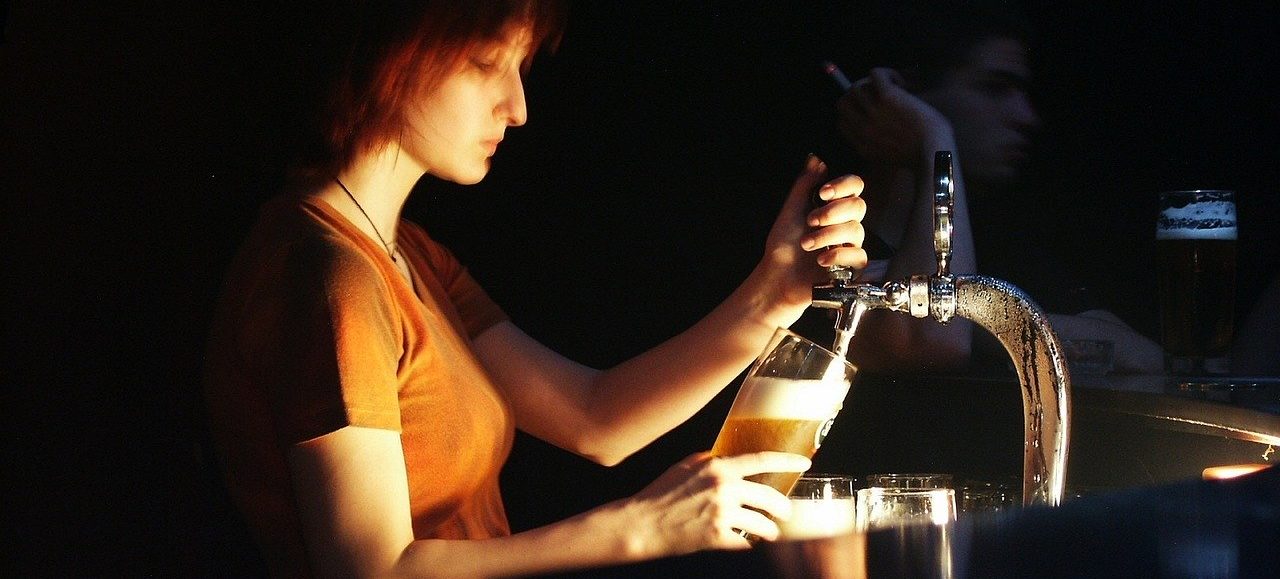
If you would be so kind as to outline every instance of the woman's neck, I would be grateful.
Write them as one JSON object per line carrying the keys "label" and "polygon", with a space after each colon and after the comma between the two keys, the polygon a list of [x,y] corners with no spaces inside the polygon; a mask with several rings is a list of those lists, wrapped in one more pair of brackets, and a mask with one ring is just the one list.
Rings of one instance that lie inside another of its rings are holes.
{"label": "woman's neck", "polygon": [[347,168],[326,183],[320,184],[315,194],[344,215],[350,221],[376,241],[383,241],[388,245],[394,244],[401,211],[413,187],[425,172],[420,166],[394,144],[380,150],[372,151],[358,158]]}

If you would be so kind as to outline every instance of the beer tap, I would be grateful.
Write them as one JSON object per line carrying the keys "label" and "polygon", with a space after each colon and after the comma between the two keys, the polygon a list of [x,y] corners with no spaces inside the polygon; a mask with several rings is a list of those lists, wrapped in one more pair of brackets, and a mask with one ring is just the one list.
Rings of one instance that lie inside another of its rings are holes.
{"label": "beer tap", "polygon": [[1020,385],[1024,418],[1023,500],[1026,505],[1041,504],[1058,505],[1062,498],[1065,480],[1070,410],[1069,374],[1061,344],[1047,322],[1047,316],[1022,290],[1005,281],[980,275],[955,275],[950,272],[954,182],[951,151],[937,151],[934,161],[934,241],[937,270],[933,275],[915,274],[904,280],[887,282],[880,286],[853,283],[852,271],[832,270],[829,284],[813,287],[813,307],[836,309],[836,353],[843,354],[864,312],[878,308],[909,314],[919,319],[929,315],[945,325],[956,315],[973,321],[997,337],[1012,358]]}

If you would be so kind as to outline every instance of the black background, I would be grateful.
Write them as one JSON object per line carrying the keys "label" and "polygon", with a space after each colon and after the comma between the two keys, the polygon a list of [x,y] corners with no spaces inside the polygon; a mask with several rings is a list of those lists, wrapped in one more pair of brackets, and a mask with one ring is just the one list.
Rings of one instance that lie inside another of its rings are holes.
{"label": "black background", "polygon": [[[26,575],[216,575],[249,573],[254,564],[210,469],[197,390],[205,327],[223,269],[257,206],[278,188],[285,152],[278,149],[289,70],[271,55],[299,48],[282,30],[291,16],[262,3],[132,2],[100,4],[50,1],[8,5],[0,47],[5,259],[3,401],[5,570]],[[658,2],[578,2],[558,54],[539,58],[527,85],[530,122],[510,133],[483,184],[466,188],[426,181],[405,212],[448,243],[523,329],[568,356],[599,367],[616,363],[685,328],[717,303],[752,269],[786,189],[809,152],[819,152],[839,170],[846,159],[830,128],[835,93],[816,62],[856,47],[859,3]],[[1173,188],[1232,188],[1240,192],[1243,302],[1256,282],[1276,270],[1277,110],[1270,81],[1276,72],[1277,11],[1273,3],[1030,3],[1026,4],[1038,30],[1035,99],[1045,123],[1028,190],[1042,207],[1046,234],[1136,327],[1152,335],[1151,282],[1139,270],[1148,262],[1155,191]],[[513,528],[525,529],[636,491],[681,456],[708,447],[732,393],[727,392],[689,423],[615,469],[601,469],[521,437],[504,477]]]}

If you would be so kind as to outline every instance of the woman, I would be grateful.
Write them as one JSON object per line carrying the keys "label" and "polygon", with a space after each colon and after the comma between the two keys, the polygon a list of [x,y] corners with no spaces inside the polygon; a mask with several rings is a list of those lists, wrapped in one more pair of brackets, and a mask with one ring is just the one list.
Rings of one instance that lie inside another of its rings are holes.
{"label": "woman", "polygon": [[[789,507],[782,493],[742,478],[756,473],[804,471],[810,462],[793,454],[765,453],[712,459],[704,453],[689,456],[638,494],[557,523],[511,536],[496,482],[516,428],[603,464],[613,465],[687,419],[740,373],[779,326],[790,326],[808,306],[811,286],[827,264],[862,266],[860,179],[848,176],[822,184],[824,166],[811,157],[770,233],[763,261],[724,303],[692,328],[634,359],[604,371],[587,368],[553,353],[515,327],[447,251],[399,214],[414,184],[426,173],[463,184],[481,181],[506,130],[526,122],[522,77],[536,49],[555,40],[564,17],[556,2],[517,1],[396,3],[402,11],[368,9],[328,96],[319,148],[292,191],[266,205],[230,271],[210,348],[207,395],[229,487],[276,576],[440,575],[484,576],[526,574],[633,561],[705,549],[747,546],[738,529],[766,538],[778,536],[772,517],[786,517]],[[808,213],[806,196],[821,185],[820,196],[833,202]]]}

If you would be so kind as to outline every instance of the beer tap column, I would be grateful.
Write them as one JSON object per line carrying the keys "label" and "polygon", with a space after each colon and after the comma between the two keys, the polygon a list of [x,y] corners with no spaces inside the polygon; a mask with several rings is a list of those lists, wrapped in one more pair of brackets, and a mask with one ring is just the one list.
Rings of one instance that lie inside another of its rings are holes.
{"label": "beer tap column", "polygon": [[1070,392],[1069,377],[1062,348],[1043,311],[1020,289],[1002,280],[976,275],[955,276],[950,272],[954,207],[953,155],[948,151],[937,151],[934,161],[934,244],[938,270],[932,275],[916,274],[905,280],[886,282],[883,287],[851,283],[852,276],[832,278],[832,283],[813,287],[813,307],[837,309],[837,341],[835,352],[842,357],[863,313],[874,308],[908,313],[917,318],[931,317],[945,324],[957,315],[977,323],[1000,341],[1014,362],[1023,401],[1024,423],[1023,504],[1058,505],[1063,496],[1070,419]]}

